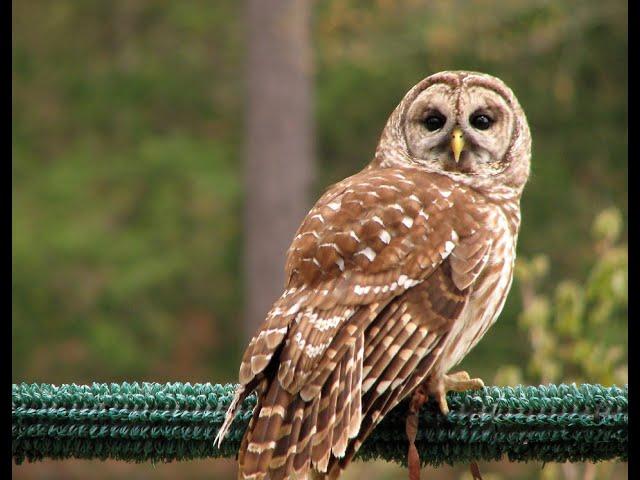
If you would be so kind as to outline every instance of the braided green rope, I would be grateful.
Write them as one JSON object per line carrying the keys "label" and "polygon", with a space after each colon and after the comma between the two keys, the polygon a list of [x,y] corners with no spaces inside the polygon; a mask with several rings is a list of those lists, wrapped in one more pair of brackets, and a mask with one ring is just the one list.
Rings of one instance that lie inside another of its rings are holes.
{"label": "braided green rope", "polygon": [[[222,423],[234,391],[234,385],[131,383],[57,386],[25,383],[12,386],[12,457],[17,464],[49,458],[117,459],[131,461],[165,461],[212,457],[234,457],[255,403],[255,397],[251,395],[244,403],[220,449],[213,446],[213,439]],[[438,464],[500,459],[505,455],[512,461],[595,461],[609,459],[628,460],[628,387],[606,387],[585,384],[530,387],[487,387],[480,391],[450,394],[448,398],[451,412],[446,418],[438,413],[434,404],[426,405],[421,412],[419,432],[416,443],[423,463]],[[405,419],[408,404],[402,403],[385,418],[363,445],[358,455],[362,460],[381,459],[403,463],[406,455]]]}

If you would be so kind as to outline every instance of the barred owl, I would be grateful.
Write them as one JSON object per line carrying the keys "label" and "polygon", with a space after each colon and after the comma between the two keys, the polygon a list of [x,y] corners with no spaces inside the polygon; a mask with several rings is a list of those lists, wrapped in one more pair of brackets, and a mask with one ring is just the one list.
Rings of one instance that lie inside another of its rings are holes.
{"label": "barred owl", "polygon": [[482,381],[462,372],[448,374],[496,321],[511,285],[520,218],[519,201],[529,174],[531,139],[526,117],[513,93],[501,80],[483,73],[448,71],[432,75],[411,88],[387,120],[372,162],[358,173],[330,187],[304,219],[287,253],[285,289],[246,349],[239,371],[240,386],[216,441],[221,442],[242,399],[257,389],[258,403],[241,445],[238,459],[241,479],[281,479],[313,470],[337,477],[381,419],[404,398],[433,397],[447,413],[446,391],[483,387]]}

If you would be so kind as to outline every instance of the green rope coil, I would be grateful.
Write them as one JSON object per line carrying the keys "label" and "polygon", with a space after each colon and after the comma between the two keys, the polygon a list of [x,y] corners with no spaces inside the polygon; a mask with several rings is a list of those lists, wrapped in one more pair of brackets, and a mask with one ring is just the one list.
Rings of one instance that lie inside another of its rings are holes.
{"label": "green rope coil", "polygon": [[[130,461],[166,461],[213,457],[234,457],[256,401],[254,395],[246,399],[220,449],[214,446],[213,439],[222,423],[235,389],[234,385],[174,383],[138,383],[74,385],[23,384],[12,386],[12,457],[17,464],[49,458],[116,459]],[[451,412],[445,417],[438,413],[435,404],[425,405],[421,412],[418,436],[416,442],[423,463],[438,464],[500,459],[505,455],[512,461],[596,461],[608,459],[628,460],[628,388],[585,385],[486,387],[479,391],[449,394],[448,400]],[[404,463],[407,450],[405,423],[407,402],[396,407],[381,423],[362,446],[357,457],[363,460],[380,459]]]}

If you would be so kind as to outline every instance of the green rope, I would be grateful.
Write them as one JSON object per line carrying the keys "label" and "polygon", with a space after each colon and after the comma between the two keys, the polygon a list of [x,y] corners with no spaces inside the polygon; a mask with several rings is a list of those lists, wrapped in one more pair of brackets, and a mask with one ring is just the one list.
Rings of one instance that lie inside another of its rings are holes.
{"label": "green rope", "polygon": [[[12,386],[12,457],[17,464],[49,458],[117,459],[131,461],[165,461],[212,457],[234,457],[255,403],[254,395],[245,401],[220,449],[214,446],[213,441],[234,393],[234,385],[174,383],[161,384],[151,383],[94,384],[89,386],[34,384],[23,384]],[[419,431],[416,443],[423,462],[432,464],[469,462],[475,460],[498,460],[505,455],[512,461],[595,461],[609,459],[628,460],[628,388],[586,385],[487,387],[480,391],[449,394],[448,399],[451,412],[447,417],[440,415],[433,404],[425,405],[421,413]],[[403,463],[406,455],[405,419],[408,405],[403,402],[386,417],[362,446],[358,455],[362,460],[381,459]]]}

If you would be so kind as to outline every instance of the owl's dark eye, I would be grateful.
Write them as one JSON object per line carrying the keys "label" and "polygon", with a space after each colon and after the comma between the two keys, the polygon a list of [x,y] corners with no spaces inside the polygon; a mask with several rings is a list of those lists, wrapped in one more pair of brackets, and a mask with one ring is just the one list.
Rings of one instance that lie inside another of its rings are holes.
{"label": "owl's dark eye", "polygon": [[473,127],[479,130],[486,130],[491,127],[494,122],[492,118],[485,114],[473,114],[469,120]]}
{"label": "owl's dark eye", "polygon": [[440,114],[430,114],[425,118],[424,123],[427,129],[432,132],[438,130],[442,128],[446,122],[446,118]]}

